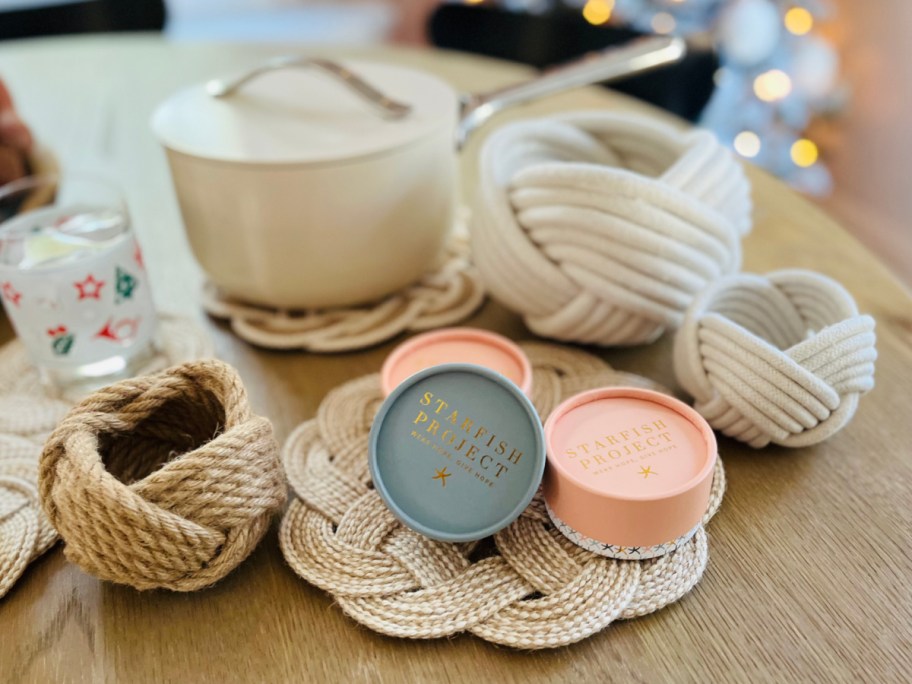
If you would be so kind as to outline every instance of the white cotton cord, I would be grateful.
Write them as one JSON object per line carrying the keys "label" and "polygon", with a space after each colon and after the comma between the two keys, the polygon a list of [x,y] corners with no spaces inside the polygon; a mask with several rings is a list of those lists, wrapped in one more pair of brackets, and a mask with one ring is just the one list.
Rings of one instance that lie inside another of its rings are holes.
{"label": "white cotton cord", "polygon": [[841,285],[822,275],[804,270],[783,270],[763,276],[740,273],[715,282],[693,302],[674,341],[674,367],[679,382],[695,399],[695,407],[715,429],[759,449],[771,443],[789,447],[807,446],[827,439],[847,424],[855,413],[860,396],[874,387],[874,363],[877,356],[873,317],[860,315],[852,297]]}
{"label": "white cotton cord", "polygon": [[472,223],[473,258],[491,295],[511,310],[521,313],[530,329],[543,337],[600,345],[632,345],[653,341],[667,328],[676,328],[693,298],[711,282],[740,268],[742,236],[749,231],[751,207],[748,183],[739,162],[706,131],[682,132],[642,117],[600,112],[585,112],[507,124],[489,137],[480,153],[480,182]]}

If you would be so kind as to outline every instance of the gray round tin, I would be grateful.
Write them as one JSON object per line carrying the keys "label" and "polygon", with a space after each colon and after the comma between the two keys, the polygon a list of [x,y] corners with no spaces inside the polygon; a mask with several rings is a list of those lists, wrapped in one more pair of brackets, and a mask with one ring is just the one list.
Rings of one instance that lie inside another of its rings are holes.
{"label": "gray round tin", "polygon": [[445,364],[423,370],[404,381],[384,401],[374,421],[369,439],[369,466],[376,490],[398,519],[412,529],[439,541],[458,542],[477,540],[499,531],[518,517],[529,504],[541,481],[546,461],[542,424],[532,404],[518,387],[502,375],[483,367],[469,364]]}

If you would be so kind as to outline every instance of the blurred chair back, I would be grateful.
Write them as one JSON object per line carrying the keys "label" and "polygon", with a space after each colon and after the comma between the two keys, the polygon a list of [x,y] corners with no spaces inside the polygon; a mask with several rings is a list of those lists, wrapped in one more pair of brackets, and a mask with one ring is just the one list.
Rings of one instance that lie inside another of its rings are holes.
{"label": "blurred chair back", "polygon": [[[511,12],[489,7],[447,4],[439,7],[429,21],[430,42],[439,47],[460,50],[523,63],[542,68],[570,60],[585,53],[628,41],[642,34],[629,29],[590,25],[578,12],[560,11],[542,15]],[[713,76],[719,65],[715,55],[708,51],[692,51],[680,63],[643,75],[623,80],[611,85],[612,89],[640,98],[691,121],[696,120],[714,90]]]}
{"label": "blurred chair back", "polygon": [[5,10],[0,3],[0,40],[40,36],[98,32],[125,31],[160,31],[165,23],[165,11],[164,0],[59,0],[55,3],[42,0],[13,2],[13,9]]}

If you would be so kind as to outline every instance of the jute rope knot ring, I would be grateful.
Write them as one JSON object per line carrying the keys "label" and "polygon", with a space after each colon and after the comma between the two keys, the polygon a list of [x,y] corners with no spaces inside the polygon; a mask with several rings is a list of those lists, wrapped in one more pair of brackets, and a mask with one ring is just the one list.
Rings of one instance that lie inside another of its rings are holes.
{"label": "jute rope knot ring", "polygon": [[758,449],[772,442],[787,447],[807,446],[825,440],[846,425],[855,413],[860,396],[874,387],[874,363],[877,357],[874,319],[860,314],[852,297],[839,283],[817,273],[800,270],[783,270],[763,276],[748,274],[734,275],[714,284],[693,303],[674,341],[674,368],[680,384],[695,398],[695,408],[718,430]]}
{"label": "jute rope knot ring", "polygon": [[478,191],[472,223],[473,258],[491,295],[508,308],[522,314],[529,329],[544,337],[601,345],[629,345],[651,342],[668,327],[677,328],[694,296],[719,277],[740,269],[741,238],[750,228],[751,201],[748,181],[739,163],[708,131],[681,131],[640,117],[602,113],[576,113],[553,118],[518,122],[504,126],[488,138],[481,153]]}
{"label": "jute rope knot ring", "polygon": [[42,507],[66,544],[66,557],[94,576],[142,589],[159,588],[189,591],[205,587],[225,576],[250,554],[268,528],[272,515],[284,504],[286,488],[270,421],[251,413],[246,392],[235,370],[223,362],[208,360],[181,365],[153,375],[127,380],[100,390],[74,407],[49,437],[40,460],[39,489]]}

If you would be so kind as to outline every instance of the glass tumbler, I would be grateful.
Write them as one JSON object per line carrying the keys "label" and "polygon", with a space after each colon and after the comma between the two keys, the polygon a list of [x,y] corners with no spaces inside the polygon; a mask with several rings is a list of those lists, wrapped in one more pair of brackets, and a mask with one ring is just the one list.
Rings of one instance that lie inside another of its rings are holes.
{"label": "glass tumbler", "polygon": [[128,213],[118,190],[102,180],[76,176],[37,176],[20,179],[0,188],[0,296],[9,319],[46,384],[61,390],[91,389],[134,374],[154,355],[153,342],[157,321],[141,251],[130,228]]}

